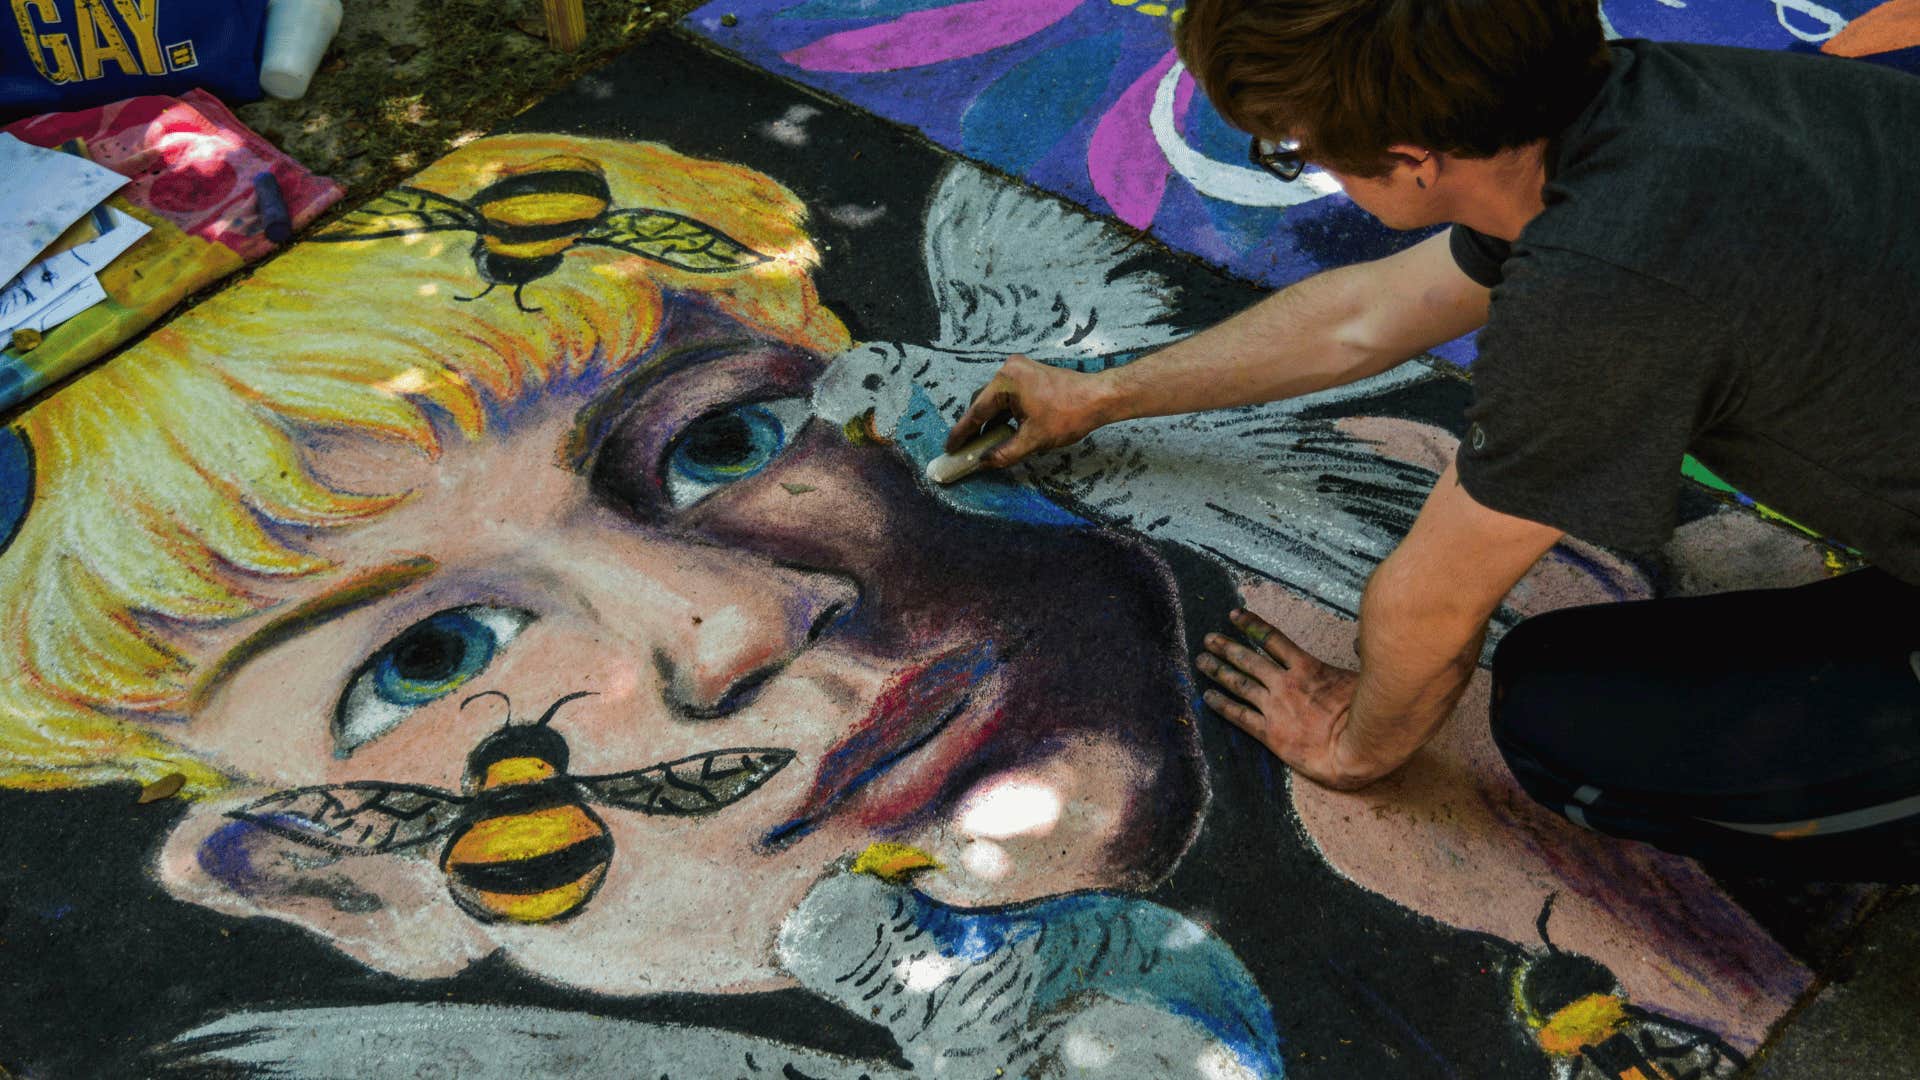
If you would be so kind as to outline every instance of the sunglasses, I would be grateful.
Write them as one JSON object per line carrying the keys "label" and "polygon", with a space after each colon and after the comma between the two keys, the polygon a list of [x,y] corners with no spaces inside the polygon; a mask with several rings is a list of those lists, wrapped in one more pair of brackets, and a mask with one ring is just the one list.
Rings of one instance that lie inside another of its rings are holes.
{"label": "sunglasses", "polygon": [[1303,173],[1307,163],[1300,153],[1298,142],[1293,140],[1277,142],[1255,137],[1250,144],[1249,156],[1251,163],[1260,167],[1284,182],[1294,181]]}

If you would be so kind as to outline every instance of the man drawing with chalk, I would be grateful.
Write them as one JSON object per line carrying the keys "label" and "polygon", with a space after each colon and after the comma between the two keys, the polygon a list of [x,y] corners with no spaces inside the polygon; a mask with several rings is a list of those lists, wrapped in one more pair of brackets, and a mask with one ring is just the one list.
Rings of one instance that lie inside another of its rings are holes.
{"label": "man drawing with chalk", "polygon": [[1491,613],[1534,563],[1566,535],[1625,549],[1653,549],[1670,536],[1687,452],[1767,505],[1859,551],[1876,567],[1797,589],[1618,604],[1553,613],[1522,624],[1502,641],[1495,659],[1494,738],[1530,795],[1585,826],[1775,873],[1920,881],[1920,455],[1910,411],[1920,398],[1920,78],[1835,58],[1604,39],[1594,0],[1190,0],[1178,29],[1180,54],[1224,119],[1253,135],[1252,159],[1286,182],[1313,164],[1335,176],[1355,203],[1393,228],[1454,227],[1397,255],[1311,277],[1188,339],[1114,371],[1083,375],[1011,357],[951,432],[951,451],[1003,416],[1019,430],[983,462],[1000,468],[1119,420],[1270,402],[1357,381],[1479,327],[1467,436],[1403,543],[1373,574],[1360,611],[1357,672],[1322,663],[1250,612],[1207,640],[1196,666],[1215,684],[1206,701],[1314,782],[1350,790],[1391,774],[1439,730],[1476,667]]}

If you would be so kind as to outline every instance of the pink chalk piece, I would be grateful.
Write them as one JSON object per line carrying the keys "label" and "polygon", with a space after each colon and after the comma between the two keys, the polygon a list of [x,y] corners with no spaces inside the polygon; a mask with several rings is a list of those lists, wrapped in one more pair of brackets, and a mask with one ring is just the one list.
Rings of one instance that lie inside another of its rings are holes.
{"label": "pink chalk piece", "polygon": [[[1149,118],[1156,89],[1177,58],[1171,50],[1166,56],[1135,81],[1103,116],[1090,139],[1087,158],[1089,173],[1094,189],[1109,205],[1117,218],[1132,227],[1144,229],[1153,223],[1165,191],[1171,169],[1152,135]],[[1180,94],[1176,98],[1176,124],[1192,100],[1190,81],[1183,77]]]}
{"label": "pink chalk piece", "polygon": [[77,137],[85,142],[90,159],[129,178],[122,193],[129,201],[163,216],[189,235],[224,245],[249,262],[270,253],[276,245],[259,230],[252,176],[271,171],[284,194],[287,208],[296,228],[314,219],[345,193],[337,182],[312,174],[247,127],[215,97],[196,88],[177,98],[158,96],[138,97],[91,109],[45,115],[18,122],[5,130],[26,142],[50,147]]}
{"label": "pink chalk piece", "polygon": [[782,58],[803,69],[822,72],[863,73],[901,70],[975,56],[1030,37],[1062,20],[1078,6],[1082,0],[974,0],[930,10],[914,12],[881,24],[834,34],[786,53]]}

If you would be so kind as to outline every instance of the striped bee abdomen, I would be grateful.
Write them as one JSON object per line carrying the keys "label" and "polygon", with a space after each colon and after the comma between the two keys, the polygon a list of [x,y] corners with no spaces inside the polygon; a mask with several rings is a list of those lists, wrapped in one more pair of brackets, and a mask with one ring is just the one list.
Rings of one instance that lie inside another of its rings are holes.
{"label": "striped bee abdomen", "polygon": [[475,194],[470,203],[486,224],[481,243],[488,254],[505,260],[536,260],[560,254],[608,210],[612,197],[602,171],[595,163],[579,158],[551,157],[510,173]]}
{"label": "striped bee abdomen", "polygon": [[[579,800],[570,781],[557,776],[531,782],[509,780],[500,786],[482,788],[466,820],[452,835],[441,859],[453,899],[474,918],[490,922],[545,923],[568,917],[581,909],[602,883],[613,853],[613,842],[604,822]],[[539,770],[501,770],[516,760],[499,762],[490,772]]]}

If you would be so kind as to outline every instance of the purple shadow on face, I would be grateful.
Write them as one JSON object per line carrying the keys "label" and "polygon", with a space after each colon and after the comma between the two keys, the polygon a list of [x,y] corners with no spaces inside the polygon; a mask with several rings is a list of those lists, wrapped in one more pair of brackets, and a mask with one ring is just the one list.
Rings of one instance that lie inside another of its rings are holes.
{"label": "purple shadow on face", "polygon": [[230,820],[210,835],[200,844],[197,854],[197,863],[212,879],[233,892],[244,895],[257,895],[270,890],[271,882],[254,864],[252,846],[273,835],[266,829],[249,820]]}
{"label": "purple shadow on face", "polygon": [[236,895],[252,898],[312,898],[328,903],[337,913],[364,914],[380,910],[384,905],[379,896],[360,887],[344,875],[316,876],[301,874],[279,878],[262,871],[255,863],[256,844],[284,845],[286,838],[272,830],[271,822],[237,819],[228,821],[201,843],[197,853],[198,866],[214,881]]}

